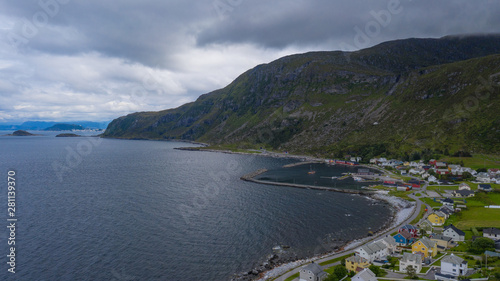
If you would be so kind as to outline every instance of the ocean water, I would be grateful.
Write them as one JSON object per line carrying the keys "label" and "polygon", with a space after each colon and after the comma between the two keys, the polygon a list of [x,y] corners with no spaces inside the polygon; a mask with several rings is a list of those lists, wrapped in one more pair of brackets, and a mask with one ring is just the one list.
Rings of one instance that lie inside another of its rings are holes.
{"label": "ocean water", "polygon": [[[272,247],[281,244],[290,245],[299,256],[309,256],[326,250],[322,244],[326,237],[348,240],[364,236],[371,230],[378,228],[390,218],[390,210],[386,205],[361,196],[303,189],[263,185],[241,181],[240,176],[260,168],[275,169],[295,161],[256,156],[174,150],[175,147],[194,146],[186,143],[85,138],[55,138],[55,132],[43,132],[44,136],[28,137],[0,136],[0,175],[1,182],[0,203],[1,212],[0,251],[0,280],[227,280],[235,273],[250,270],[272,252]],[[8,272],[9,237],[7,203],[7,177],[10,170],[16,171],[16,228],[15,233],[16,263],[15,274]]]}

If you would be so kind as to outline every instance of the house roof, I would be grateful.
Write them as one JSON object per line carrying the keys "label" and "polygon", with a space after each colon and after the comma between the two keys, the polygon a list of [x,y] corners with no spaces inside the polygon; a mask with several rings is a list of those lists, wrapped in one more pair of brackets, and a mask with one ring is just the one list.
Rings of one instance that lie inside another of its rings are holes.
{"label": "house roof", "polygon": [[446,256],[442,258],[442,263],[444,262],[454,264],[459,264],[466,263],[468,262],[459,257],[454,255],[455,254],[450,254],[452,255],[446,255]]}
{"label": "house roof", "polygon": [[367,268],[365,269],[354,276],[353,278],[358,278],[365,281],[377,280],[376,275],[369,269]]}
{"label": "house roof", "polygon": [[448,242],[452,240],[452,238],[451,237],[447,237],[440,234],[433,234],[431,238],[431,240],[433,239],[437,240],[441,240],[446,241]]}
{"label": "house roof", "polygon": [[455,201],[449,198],[444,198],[446,199],[441,199],[441,202],[452,203],[453,205],[454,202]]}
{"label": "house roof", "polygon": [[380,241],[376,241],[365,245],[361,247],[368,255],[370,255],[379,251],[383,250],[387,248],[385,244]]}
{"label": "house roof", "polygon": [[472,194],[474,194],[474,191],[470,190],[455,190],[454,193],[456,194],[460,194],[462,196],[466,196],[466,197]]}
{"label": "house roof", "polygon": [[423,244],[424,244],[425,247],[429,249],[433,247],[435,244],[435,242],[430,240],[430,239],[426,237],[422,237],[419,241]]}
{"label": "house roof", "polygon": [[444,227],[444,231],[448,231],[446,230],[451,229],[456,233],[461,236],[465,236],[465,233],[459,229],[457,228],[452,224],[449,225]]}
{"label": "house roof", "polygon": [[478,187],[482,189],[491,189],[491,185],[489,184],[479,184]]}
{"label": "house roof", "polygon": [[421,263],[422,261],[422,256],[419,254],[414,254],[405,252],[401,260],[402,262],[406,262]]}
{"label": "house roof", "polygon": [[387,236],[380,240],[381,241],[385,244],[391,246],[397,246],[397,242],[395,241],[394,237],[390,236]]}
{"label": "house roof", "polygon": [[498,235],[500,235],[500,229],[494,228],[486,228],[488,229],[483,229],[483,234]]}
{"label": "house roof", "polygon": [[402,229],[416,230],[418,229],[414,226],[410,224],[407,224],[399,228]]}
{"label": "house roof", "polygon": [[432,213],[440,217],[445,217],[445,214],[443,212],[439,211],[435,211]]}
{"label": "house roof", "polygon": [[453,214],[453,211],[446,206],[443,206],[443,207],[439,209],[439,211],[445,214],[449,215]]}
{"label": "house roof", "polygon": [[324,273],[325,273],[318,264],[317,264],[313,262],[310,264],[309,264],[302,269],[307,270],[308,270],[312,272],[313,274],[317,276],[321,276],[323,272]]}
{"label": "house roof", "polygon": [[402,236],[406,239],[408,239],[412,238],[412,234],[411,234],[405,229],[403,230],[397,234],[392,237],[394,237],[398,235],[398,234]]}
{"label": "house roof", "polygon": [[368,262],[368,260],[362,257],[358,256],[354,255],[356,256],[351,256],[346,259],[346,261],[349,261],[353,263],[359,263],[357,264],[364,263]]}

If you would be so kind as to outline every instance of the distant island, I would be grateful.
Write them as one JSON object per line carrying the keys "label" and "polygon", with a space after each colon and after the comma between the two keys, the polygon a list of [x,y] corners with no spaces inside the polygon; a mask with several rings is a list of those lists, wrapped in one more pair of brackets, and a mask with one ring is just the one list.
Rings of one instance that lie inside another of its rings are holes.
{"label": "distant island", "polygon": [[37,134],[33,134],[23,130],[18,130],[14,132],[11,134],[6,135],[8,136],[38,136]]}
{"label": "distant island", "polygon": [[46,131],[65,131],[78,130],[82,130],[86,129],[82,126],[80,125],[71,124],[67,124],[59,123],[45,129],[43,130]]}
{"label": "distant island", "polygon": [[56,137],[81,137],[83,136],[71,133],[64,133],[56,135]]}

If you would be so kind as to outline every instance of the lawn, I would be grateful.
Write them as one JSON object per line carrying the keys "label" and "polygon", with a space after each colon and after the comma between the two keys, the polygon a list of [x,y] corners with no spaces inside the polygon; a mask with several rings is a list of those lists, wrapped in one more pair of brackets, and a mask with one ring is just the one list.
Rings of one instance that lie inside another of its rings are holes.
{"label": "lawn", "polygon": [[323,266],[335,263],[336,262],[341,261],[341,260],[346,258],[354,254],[347,254],[349,255],[345,255],[334,259],[328,260],[324,262],[319,263],[320,266]]}
{"label": "lawn", "polygon": [[500,158],[499,156],[479,154],[474,154],[473,157],[447,157],[440,159],[446,162],[459,163],[463,160],[463,166],[472,168],[472,169],[476,170],[480,168],[500,168]]}
{"label": "lawn", "polygon": [[421,202],[422,201],[431,206],[432,207],[441,207],[443,206],[442,203],[438,202],[438,200],[437,198],[435,202],[433,198],[421,198]]}
{"label": "lawn", "polygon": [[469,229],[472,227],[493,227],[500,228],[500,209],[491,209],[480,207],[471,207],[463,210],[459,213],[453,215],[447,220],[446,224],[453,223],[457,228],[462,229]]}
{"label": "lawn", "polygon": [[[411,225],[418,223],[419,221],[423,216],[424,215],[426,206],[424,205],[422,205],[418,215],[415,219],[410,222],[410,224],[413,224]],[[396,232],[394,235],[397,234]],[[392,233],[391,236],[393,236]]]}
{"label": "lawn", "polygon": [[291,281],[299,277],[300,275],[299,271],[298,273],[296,273],[285,279],[285,281]]}

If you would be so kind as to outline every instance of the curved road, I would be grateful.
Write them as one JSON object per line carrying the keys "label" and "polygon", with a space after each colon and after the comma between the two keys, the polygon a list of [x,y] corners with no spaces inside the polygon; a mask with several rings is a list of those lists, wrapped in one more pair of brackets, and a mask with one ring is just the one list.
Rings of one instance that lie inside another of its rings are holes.
{"label": "curved road", "polygon": [[[315,263],[319,263],[340,257],[349,254],[353,253],[355,249],[363,245],[371,242],[387,235],[389,235],[403,225],[408,224],[417,217],[420,211],[422,204],[424,204],[419,198],[411,194],[409,197],[416,200],[416,207],[412,215],[404,221],[398,225],[387,230],[373,237],[362,244],[353,249],[343,251],[334,253],[324,258],[316,260]],[[277,281],[283,281],[287,278],[299,272],[301,268],[309,264],[305,264],[292,270],[286,273],[275,279]],[[415,192],[416,193],[425,192],[428,184],[427,182],[421,189]],[[432,209],[429,205],[425,204],[427,207],[429,213]],[[426,213],[422,219],[425,219],[427,214]],[[325,266],[330,267],[331,265]]]}

